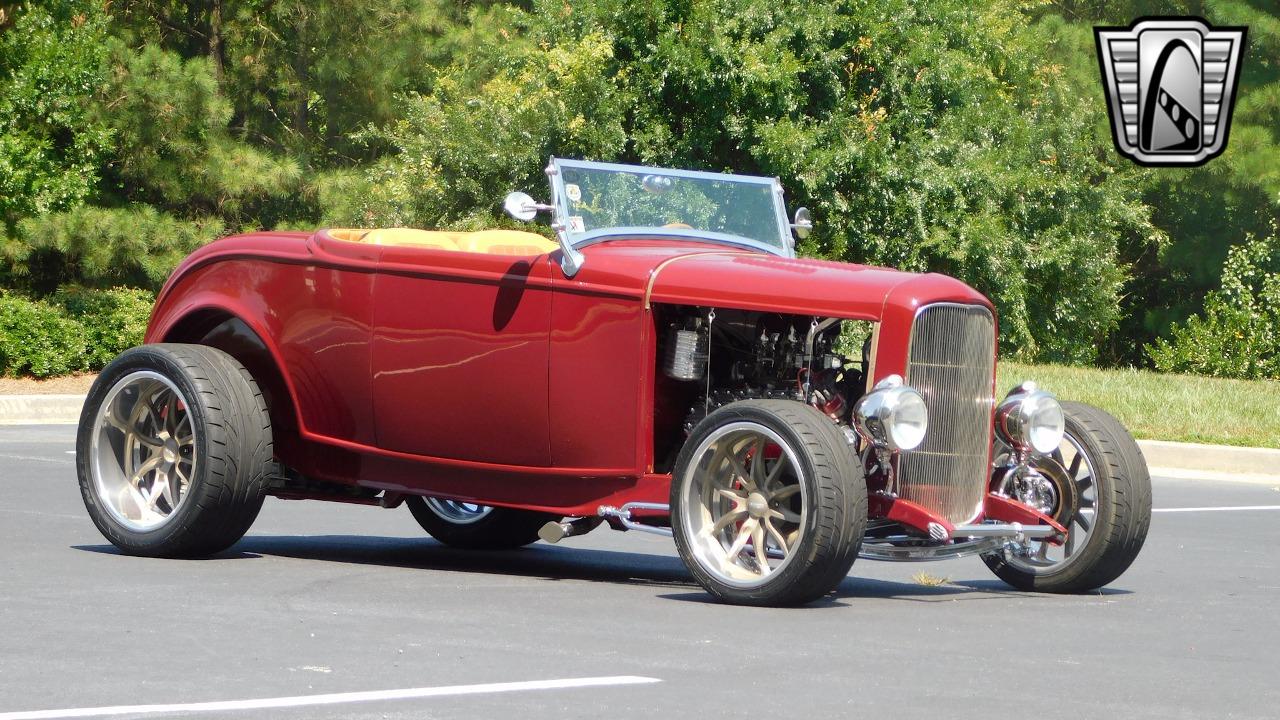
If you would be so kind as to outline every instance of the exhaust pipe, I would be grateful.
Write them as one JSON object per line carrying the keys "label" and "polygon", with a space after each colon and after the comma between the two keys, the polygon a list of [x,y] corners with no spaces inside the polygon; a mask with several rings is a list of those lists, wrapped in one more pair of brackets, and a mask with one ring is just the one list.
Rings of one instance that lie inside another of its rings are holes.
{"label": "exhaust pipe", "polygon": [[557,522],[549,521],[538,530],[538,537],[548,543],[554,544],[565,538],[586,534],[600,525],[604,521],[602,517],[586,517]]}

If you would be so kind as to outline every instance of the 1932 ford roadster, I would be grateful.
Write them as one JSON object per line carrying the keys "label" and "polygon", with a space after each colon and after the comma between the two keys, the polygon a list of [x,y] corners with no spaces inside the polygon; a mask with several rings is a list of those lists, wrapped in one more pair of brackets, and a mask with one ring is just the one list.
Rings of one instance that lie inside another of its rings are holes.
{"label": "1932 ford roadster", "polygon": [[994,385],[997,329],[990,301],[951,277],[795,258],[791,236],[812,226],[804,209],[790,223],[776,179],[552,159],[550,204],[513,192],[504,205],[518,220],[549,212],[557,241],[511,229],[466,233],[397,229],[259,233],[226,238],[192,253],[160,292],[144,345],[127,351],[105,368],[88,396],[78,429],[77,466],[84,501],[99,530],[123,551],[139,555],[190,556],[223,551],[247,532],[266,496],[408,507],[425,530],[444,544],[497,550],[581,534],[599,526],[671,534],[688,569],[705,590],[728,602],[767,605],[804,603],[831,591],[858,558],[926,561],[978,553],[998,576],[1018,589],[1077,592],[1111,583],[1135,560],[1150,524],[1150,486],[1146,464],[1128,432],[1103,410],[1058,400],[1027,382],[997,401]]}

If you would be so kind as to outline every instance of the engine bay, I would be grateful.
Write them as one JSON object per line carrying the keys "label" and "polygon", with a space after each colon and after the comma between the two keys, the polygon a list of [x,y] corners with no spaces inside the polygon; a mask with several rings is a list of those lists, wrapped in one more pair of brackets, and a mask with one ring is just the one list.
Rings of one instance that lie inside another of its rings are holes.
{"label": "engine bay", "polygon": [[655,458],[670,463],[672,454],[700,421],[716,409],[733,402],[750,399],[784,399],[808,403],[848,429],[853,405],[866,390],[866,377],[870,361],[872,323],[721,308],[682,307],[664,307],[657,317],[658,412],[655,427]]}

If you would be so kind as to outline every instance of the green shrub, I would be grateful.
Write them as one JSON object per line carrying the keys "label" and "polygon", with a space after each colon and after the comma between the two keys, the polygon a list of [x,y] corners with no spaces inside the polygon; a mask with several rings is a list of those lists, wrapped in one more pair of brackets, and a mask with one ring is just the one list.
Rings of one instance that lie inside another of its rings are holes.
{"label": "green shrub", "polygon": [[1280,234],[1274,228],[1268,238],[1253,239],[1230,250],[1223,268],[1222,288],[1207,295],[1203,314],[1191,317],[1185,324],[1172,328],[1170,339],[1160,338],[1146,348],[1155,368],[1168,372],[1183,372],[1222,377],[1252,379],[1267,378],[1280,379]]}
{"label": "green shrub", "polygon": [[87,337],[84,326],[64,315],[60,307],[49,303],[0,292],[0,371],[9,376],[29,375],[41,378],[67,374],[84,368]]}
{"label": "green shrub", "polygon": [[94,289],[67,286],[46,300],[37,300],[0,290],[0,373],[10,376],[28,375],[41,378],[63,375],[77,371],[99,369],[124,350],[141,343],[149,320],[154,297],[149,291],[126,288]]}
{"label": "green shrub", "polygon": [[87,369],[100,369],[126,349],[141,344],[148,324],[155,297],[153,293],[145,290],[128,288],[114,288],[99,290],[76,287],[62,288],[52,299],[71,319],[79,323],[84,329],[86,341],[84,360]]}

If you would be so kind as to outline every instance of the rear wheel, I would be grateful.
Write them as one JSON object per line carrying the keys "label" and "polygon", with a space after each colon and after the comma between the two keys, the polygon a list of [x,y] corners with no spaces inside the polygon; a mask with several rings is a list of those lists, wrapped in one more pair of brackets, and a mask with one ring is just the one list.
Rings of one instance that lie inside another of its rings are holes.
{"label": "rear wheel", "polygon": [[1131,565],[1144,544],[1151,518],[1151,490],[1148,469],[1136,442],[1119,421],[1103,410],[1080,403],[1064,402],[1065,434],[1059,449],[1047,457],[1033,457],[1031,464],[1045,478],[1036,486],[1028,485],[1029,498],[1018,498],[1038,507],[1069,529],[1068,539],[1061,545],[1033,541],[1026,549],[1010,549],[982,556],[995,575],[1014,587],[1025,590],[1061,593],[1083,592],[1101,587],[1115,580]]}
{"label": "rear wheel", "polygon": [[406,503],[419,525],[438,541],[449,546],[467,549],[491,550],[510,549],[525,546],[538,540],[538,530],[547,522],[561,518],[543,513],[488,506],[430,497],[414,497],[407,498]]}
{"label": "rear wheel", "polygon": [[858,552],[866,523],[866,490],[864,476],[853,452],[832,421],[814,408],[793,401],[755,400],[732,403],[713,412],[696,426],[677,459],[671,493],[672,527],[680,556],[699,584],[718,599],[737,604],[776,606],[803,604],[828,593],[846,576]]}
{"label": "rear wheel", "polygon": [[94,523],[108,540],[130,555],[186,557],[217,553],[238,541],[253,523],[263,502],[265,481],[274,464],[270,421],[261,390],[240,363],[217,349],[196,345],[158,344],[128,349],[104,369],[89,392],[79,423],[77,442],[77,469],[83,500]]}

